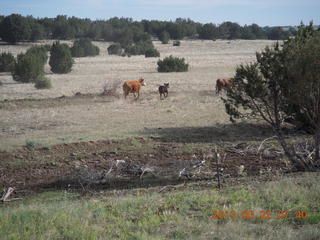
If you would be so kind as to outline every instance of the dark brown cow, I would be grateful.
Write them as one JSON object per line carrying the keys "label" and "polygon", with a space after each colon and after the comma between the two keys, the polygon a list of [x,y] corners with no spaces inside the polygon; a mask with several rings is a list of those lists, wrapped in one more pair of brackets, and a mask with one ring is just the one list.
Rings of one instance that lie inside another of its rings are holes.
{"label": "dark brown cow", "polygon": [[[123,90],[125,99],[127,97],[129,93],[133,93],[136,100],[137,99],[138,99],[140,95],[140,90],[141,86],[146,86],[146,85],[143,78],[138,79],[140,80],[132,80],[126,81],[123,85]],[[137,92],[137,97],[136,95]]]}
{"label": "dark brown cow", "polygon": [[[169,95],[168,94],[169,83],[164,83],[164,85],[159,86],[160,101],[161,100],[165,98]],[[162,97],[163,94],[163,98]]]}
{"label": "dark brown cow", "polygon": [[216,94],[218,94],[223,90],[227,90],[231,88],[232,88],[232,84],[233,78],[225,78],[223,79],[217,79],[216,84]]}

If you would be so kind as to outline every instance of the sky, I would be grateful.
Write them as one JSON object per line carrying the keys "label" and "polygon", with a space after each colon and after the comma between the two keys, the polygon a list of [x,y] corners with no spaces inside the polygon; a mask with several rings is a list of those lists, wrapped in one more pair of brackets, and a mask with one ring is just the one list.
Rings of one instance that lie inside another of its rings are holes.
{"label": "sky", "polygon": [[152,20],[165,20],[169,21],[178,18],[189,18],[197,22],[220,24],[226,21],[236,22],[241,25],[249,25],[255,23],[262,27],[265,26],[295,26],[301,23],[307,24],[311,21],[316,25],[320,25],[320,0],[0,0],[0,15],[9,15],[13,13],[17,13],[24,16],[31,15],[34,17],[55,17],[58,15],[66,15],[70,17],[74,16],[80,18],[89,18],[92,20],[106,20],[112,17],[124,17],[139,21],[143,19]]}

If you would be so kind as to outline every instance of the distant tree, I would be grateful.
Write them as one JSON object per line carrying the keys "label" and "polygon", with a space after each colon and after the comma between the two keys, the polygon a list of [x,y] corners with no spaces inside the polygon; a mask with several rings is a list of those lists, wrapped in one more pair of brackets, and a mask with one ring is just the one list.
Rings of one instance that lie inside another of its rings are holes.
{"label": "distant tree", "polygon": [[12,14],[8,16],[7,16],[1,21],[0,28],[0,36],[2,40],[12,44],[16,44],[18,41],[25,40],[29,40],[31,36],[31,27],[28,20],[24,17],[18,14]]}
{"label": "distant tree", "polygon": [[64,44],[60,44],[59,40],[52,45],[50,52],[50,55],[49,64],[53,73],[67,73],[71,71],[74,62],[72,58],[71,51],[68,45]]}
{"label": "distant tree", "polygon": [[25,18],[29,25],[31,29],[31,31],[30,38],[27,40],[35,41],[46,38],[45,37],[45,31],[44,26],[39,23],[37,19],[36,19],[31,16],[28,16]]}
{"label": "distant tree", "polygon": [[281,27],[273,27],[272,29],[271,27],[267,33],[268,35],[268,39],[273,40],[283,40],[288,38],[289,37],[289,33],[284,31]]}
{"label": "distant tree", "polygon": [[98,55],[100,50],[99,49],[97,46],[93,45],[90,39],[80,39],[75,41],[74,41],[73,45],[71,48],[72,57],[81,57],[94,56]]}
{"label": "distant tree", "polygon": [[167,23],[166,27],[166,31],[169,32],[171,38],[177,40],[178,40],[182,39],[185,35],[185,33],[184,28],[182,24],[177,24],[172,22],[168,22],[170,23]]}
{"label": "distant tree", "polygon": [[55,39],[73,39],[75,36],[75,29],[69,24],[67,16],[63,15],[58,15],[54,20],[53,25],[52,38]]}
{"label": "distant tree", "polygon": [[239,24],[230,22],[223,22],[219,27],[219,37],[223,39],[230,39],[228,40],[235,39],[240,39],[241,37],[241,28]]}
{"label": "distant tree", "polygon": [[142,22],[144,29],[145,33],[146,32],[153,36],[157,36],[159,37],[162,32],[165,31],[165,22],[158,21],[154,20],[149,21],[147,20],[142,20],[141,24]]}
{"label": "distant tree", "polygon": [[203,26],[199,28],[198,32],[199,34],[199,38],[202,39],[214,40],[215,39],[218,37],[218,28],[213,24],[204,24]]}
{"label": "distant tree", "polygon": [[122,47],[129,46],[134,43],[133,36],[134,38],[134,34],[133,32],[130,28],[127,28],[123,29],[115,29],[114,32],[113,30],[112,41],[120,43]]}
{"label": "distant tree", "polygon": [[92,23],[91,23],[90,27],[87,32],[85,36],[91,39],[98,40],[104,39],[102,40],[106,41],[113,41],[112,35],[113,33],[113,29],[110,24],[105,23],[102,21],[96,21]]}
{"label": "distant tree", "polygon": [[83,38],[87,37],[87,34],[90,29],[91,21],[90,19],[82,19],[74,17],[70,17],[72,18],[68,18],[68,23],[74,31],[74,37],[77,38]]}
{"label": "distant tree", "polygon": [[163,33],[162,31],[159,37],[159,41],[160,40],[162,44],[168,44],[168,43],[170,39],[170,35],[167,31],[163,31]]}
{"label": "distant tree", "polygon": [[40,24],[36,22],[32,22],[34,23],[31,23],[31,34],[30,39],[31,41],[35,41],[40,40],[45,38],[45,31],[44,27]]}
{"label": "distant tree", "polygon": [[266,33],[263,29],[256,24],[253,24],[249,26],[251,32],[254,34],[256,40],[257,39],[265,39],[267,38]]}
{"label": "distant tree", "polygon": [[242,29],[241,36],[242,39],[247,39],[251,40],[256,39],[256,37],[254,33],[253,33],[251,28],[245,25]]}
{"label": "distant tree", "polygon": [[49,18],[45,17],[47,18],[38,19],[38,21],[37,21],[43,28],[44,34],[44,38],[49,39],[51,39],[53,37],[54,25],[54,19],[50,18]]}

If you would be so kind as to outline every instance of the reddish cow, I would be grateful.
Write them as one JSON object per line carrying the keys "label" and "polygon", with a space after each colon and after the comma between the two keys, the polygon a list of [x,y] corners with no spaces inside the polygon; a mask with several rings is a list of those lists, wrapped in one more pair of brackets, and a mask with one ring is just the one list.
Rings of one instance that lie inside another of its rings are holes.
{"label": "reddish cow", "polygon": [[[143,78],[138,79],[140,80],[132,80],[126,81],[123,85],[123,90],[125,99],[127,97],[129,93],[133,93],[136,100],[137,99],[138,99],[140,94],[140,90],[141,86],[146,86],[146,85]],[[136,95],[137,92],[137,97]]]}
{"label": "reddish cow", "polygon": [[233,78],[225,78],[223,79],[217,79],[216,84],[216,94],[218,94],[223,90],[227,90],[231,88],[232,88],[232,84]]}

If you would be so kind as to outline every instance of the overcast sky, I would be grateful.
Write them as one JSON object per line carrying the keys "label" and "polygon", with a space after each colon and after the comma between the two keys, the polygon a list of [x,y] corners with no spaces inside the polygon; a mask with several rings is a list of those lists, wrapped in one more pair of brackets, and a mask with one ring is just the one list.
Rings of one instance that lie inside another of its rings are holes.
{"label": "overcast sky", "polygon": [[306,25],[312,20],[316,26],[320,24],[320,0],[0,0],[0,15],[9,15],[13,13],[17,13],[24,16],[29,15],[36,17],[55,17],[59,15],[75,16],[81,18],[89,18],[93,20],[102,19],[108,19],[112,17],[125,17],[132,18],[139,21],[143,19],[154,20],[174,20],[179,17],[188,18],[201,23],[212,23],[219,24],[225,21],[230,21],[238,23],[241,25],[256,23],[260,26],[274,26],[299,25],[302,20]]}

